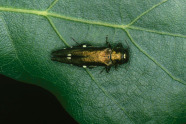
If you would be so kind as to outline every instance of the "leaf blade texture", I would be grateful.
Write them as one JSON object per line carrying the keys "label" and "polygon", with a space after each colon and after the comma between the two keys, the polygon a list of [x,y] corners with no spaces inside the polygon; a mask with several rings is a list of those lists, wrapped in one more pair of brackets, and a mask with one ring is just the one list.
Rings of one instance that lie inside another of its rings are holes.
{"label": "leaf blade texture", "polygon": [[[130,0],[107,0],[93,1],[79,0],[61,1],[43,0],[37,1],[25,0],[11,1],[1,0],[0,9],[0,73],[14,79],[40,86],[50,91],[54,94],[69,113],[80,123],[125,123],[129,124],[156,123],[184,123],[186,114],[185,110],[186,98],[185,100],[186,86],[186,66],[185,62],[186,58],[186,44],[186,30],[185,20],[186,2],[183,0],[154,0],[150,1]],[[124,65],[119,66],[117,71],[113,67],[108,75],[106,72],[99,74],[103,67],[98,67],[91,69],[85,69],[78,67],[51,61],[50,57],[51,52],[58,49],[69,46],[74,46],[77,44],[70,38],[73,37],[79,43],[88,43],[97,46],[105,46],[105,37],[108,35],[111,45],[121,43],[125,46],[129,45],[130,51],[130,62]]]}

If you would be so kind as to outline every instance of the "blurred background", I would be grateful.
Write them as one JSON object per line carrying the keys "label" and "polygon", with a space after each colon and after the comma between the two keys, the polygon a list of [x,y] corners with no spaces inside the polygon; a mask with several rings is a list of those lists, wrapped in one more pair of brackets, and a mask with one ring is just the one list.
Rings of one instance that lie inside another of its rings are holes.
{"label": "blurred background", "polygon": [[14,123],[25,124],[70,124],[68,123],[74,124],[78,124],[63,108],[55,97],[49,92],[37,86],[31,85],[25,83],[19,82],[9,78],[2,75],[0,75],[0,124],[10,124]]}

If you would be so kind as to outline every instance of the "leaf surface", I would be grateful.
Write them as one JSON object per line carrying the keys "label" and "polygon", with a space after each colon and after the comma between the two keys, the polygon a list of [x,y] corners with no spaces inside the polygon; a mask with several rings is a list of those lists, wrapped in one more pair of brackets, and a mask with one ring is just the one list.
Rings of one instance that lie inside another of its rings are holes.
{"label": "leaf surface", "polygon": [[[101,0],[97,1],[77,0],[63,1],[41,0],[37,1],[25,0],[19,0],[15,1],[7,0],[1,0],[0,5],[0,73],[17,80],[41,86],[55,94],[61,103],[70,114],[80,123],[109,123],[124,124],[162,123],[166,124],[175,123],[182,123],[186,122],[186,114],[185,110],[186,100],[186,62],[186,26],[185,24],[186,0],[142,0]],[[79,43],[88,43],[97,46],[105,46],[105,38],[108,34],[109,42],[113,45],[121,42],[127,48],[127,42],[130,49],[130,62],[119,66],[117,71],[113,67],[109,73],[104,72],[99,74],[103,67],[98,67],[91,69],[86,69],[61,63],[51,61],[51,52],[64,47],[77,45],[71,38],[72,36]]]}

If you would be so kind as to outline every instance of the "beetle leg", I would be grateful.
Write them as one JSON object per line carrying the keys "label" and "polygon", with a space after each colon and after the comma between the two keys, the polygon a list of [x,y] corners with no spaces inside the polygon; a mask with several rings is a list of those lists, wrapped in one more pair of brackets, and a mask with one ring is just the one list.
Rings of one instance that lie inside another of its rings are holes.
{"label": "beetle leg", "polygon": [[105,67],[106,69],[107,74],[110,70],[111,68],[111,66],[107,66]]}
{"label": "beetle leg", "polygon": [[104,67],[100,72],[100,75],[105,69]]}
{"label": "beetle leg", "polygon": [[106,36],[106,44],[110,49],[111,47],[111,46],[109,42],[108,41],[108,36]]}
{"label": "beetle leg", "polygon": [[89,69],[91,69],[97,66],[88,66]]}
{"label": "beetle leg", "polygon": [[108,34],[106,37],[106,42],[108,42]]}
{"label": "beetle leg", "polygon": [[118,70],[118,65],[115,65],[115,70],[119,71]]}
{"label": "beetle leg", "polygon": [[110,48],[111,48],[111,47],[110,43],[106,41],[107,46]]}
{"label": "beetle leg", "polygon": [[107,66],[101,70],[100,74],[106,69],[107,74],[110,70],[111,66]]}
{"label": "beetle leg", "polygon": [[120,43],[119,42],[116,46],[116,47],[121,48],[124,46]]}

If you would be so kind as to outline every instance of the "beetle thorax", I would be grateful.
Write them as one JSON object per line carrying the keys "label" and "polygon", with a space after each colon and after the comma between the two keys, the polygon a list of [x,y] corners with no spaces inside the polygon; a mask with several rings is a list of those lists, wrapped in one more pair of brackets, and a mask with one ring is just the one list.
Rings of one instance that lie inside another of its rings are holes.
{"label": "beetle thorax", "polygon": [[122,53],[120,52],[113,51],[111,55],[111,59],[113,62],[116,61],[121,61],[122,59]]}

